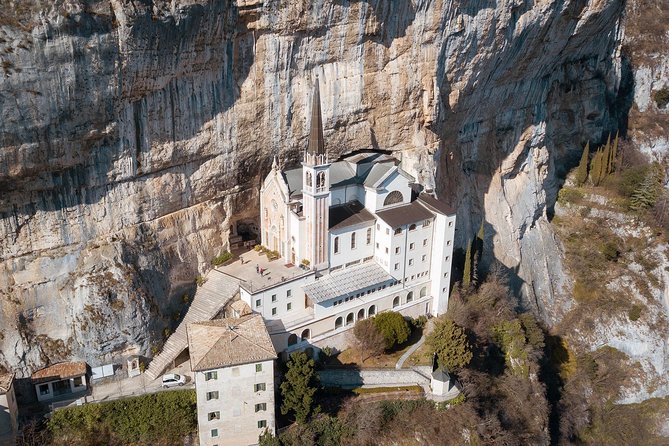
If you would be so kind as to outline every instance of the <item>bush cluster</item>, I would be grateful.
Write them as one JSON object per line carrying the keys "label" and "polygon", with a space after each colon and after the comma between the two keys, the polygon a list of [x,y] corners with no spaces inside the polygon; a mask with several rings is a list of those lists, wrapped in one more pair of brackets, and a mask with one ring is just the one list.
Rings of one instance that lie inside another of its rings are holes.
{"label": "bush cluster", "polygon": [[232,254],[231,253],[227,251],[223,251],[219,256],[213,258],[211,262],[212,266],[219,266],[223,264],[232,258]]}

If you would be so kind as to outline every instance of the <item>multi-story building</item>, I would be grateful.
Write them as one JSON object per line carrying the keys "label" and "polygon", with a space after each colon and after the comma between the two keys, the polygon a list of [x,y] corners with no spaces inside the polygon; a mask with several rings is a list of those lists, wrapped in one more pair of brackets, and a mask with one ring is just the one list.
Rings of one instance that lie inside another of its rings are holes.
{"label": "multi-story building", "polygon": [[332,161],[325,150],[318,83],[313,94],[310,135],[301,166],[287,170],[280,170],[276,159],[262,186],[260,194],[260,229],[262,246],[280,254],[282,268],[275,268],[265,281],[258,279],[252,265],[226,270],[240,280],[240,296],[256,312],[263,316],[277,351],[291,350],[326,338],[352,327],[355,321],[391,309],[413,316],[444,313],[447,309],[455,222],[455,213],[434,197],[423,192],[413,177],[403,170],[400,162],[392,156],[376,152],[360,153]]}
{"label": "multi-story building", "polygon": [[240,446],[257,444],[259,435],[266,431],[275,432],[274,361],[277,356],[261,316],[257,314],[246,314],[236,318],[227,318],[189,324],[187,330],[190,359],[196,387],[199,437],[201,446]]}
{"label": "multi-story building", "polygon": [[16,398],[14,388],[14,375],[11,373],[0,373],[0,445],[12,445],[16,444],[16,437],[18,429],[18,411]]}

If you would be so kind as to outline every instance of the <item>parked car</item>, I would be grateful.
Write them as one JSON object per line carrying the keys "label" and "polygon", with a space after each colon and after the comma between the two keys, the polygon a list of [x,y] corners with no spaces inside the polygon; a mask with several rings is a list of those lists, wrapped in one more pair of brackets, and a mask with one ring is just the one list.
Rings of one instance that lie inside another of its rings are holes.
{"label": "parked car", "polygon": [[176,374],[165,374],[162,378],[162,387],[167,388],[177,386],[183,386],[186,382],[186,377],[182,375]]}

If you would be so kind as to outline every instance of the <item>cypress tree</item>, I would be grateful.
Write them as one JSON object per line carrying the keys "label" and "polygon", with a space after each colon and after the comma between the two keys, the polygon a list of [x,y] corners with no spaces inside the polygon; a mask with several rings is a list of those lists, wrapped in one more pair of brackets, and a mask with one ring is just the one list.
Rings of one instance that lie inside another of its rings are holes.
{"label": "cypress tree", "polygon": [[582,156],[576,172],[576,181],[578,186],[582,186],[587,180],[588,174],[589,152],[589,141],[588,141],[582,153]]}
{"label": "cypress tree", "polygon": [[610,172],[608,173],[612,173],[614,170],[618,170],[616,169],[617,157],[617,152],[619,137],[619,131],[617,131],[614,139],[613,146],[611,152],[611,157]]}
{"label": "cypress tree", "polygon": [[600,182],[606,178],[610,172],[610,155],[611,151],[610,146],[610,134],[604,147],[602,155],[602,174],[600,180]]}
{"label": "cypress tree", "polygon": [[471,253],[471,244],[472,246],[471,240],[468,240],[464,266],[463,279],[463,285],[466,289],[470,286],[471,282],[471,268],[472,264]]}
{"label": "cypress tree", "polygon": [[593,185],[595,186],[599,185],[601,170],[601,149],[598,149],[592,159],[590,167],[590,178]]}

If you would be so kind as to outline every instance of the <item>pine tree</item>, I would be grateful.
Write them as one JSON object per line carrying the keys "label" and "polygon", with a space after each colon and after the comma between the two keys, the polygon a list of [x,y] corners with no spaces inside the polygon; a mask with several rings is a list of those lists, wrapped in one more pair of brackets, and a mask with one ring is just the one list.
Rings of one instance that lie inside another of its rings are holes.
{"label": "pine tree", "polygon": [[601,183],[606,178],[610,172],[610,155],[611,151],[610,140],[610,134],[604,147],[602,155],[602,174],[600,180]]}
{"label": "pine tree", "polygon": [[654,166],[649,171],[643,181],[635,190],[630,198],[630,208],[636,211],[652,207],[655,204],[661,193],[662,188],[663,174],[661,170],[658,166]]}
{"label": "pine tree", "polygon": [[609,174],[616,170],[617,158],[617,153],[619,138],[619,131],[617,131],[614,140],[611,152],[611,157],[610,170]]}
{"label": "pine tree", "polygon": [[285,415],[290,412],[294,412],[297,423],[304,423],[311,416],[321,411],[319,406],[314,407],[314,398],[317,388],[317,377],[314,370],[314,360],[309,358],[305,352],[296,352],[291,355],[288,364],[288,370],[280,387],[283,400],[281,407],[281,413]]}
{"label": "pine tree", "polygon": [[471,253],[471,244],[472,246],[471,240],[468,240],[464,266],[463,279],[463,285],[465,288],[469,288],[471,281],[471,268],[472,264]]}
{"label": "pine tree", "polygon": [[593,185],[596,186],[599,184],[599,175],[601,163],[600,162],[600,157],[599,155],[601,151],[597,150],[591,160],[590,165],[590,180]]}
{"label": "pine tree", "polygon": [[583,151],[581,159],[576,172],[576,181],[578,186],[582,186],[587,180],[588,174],[589,152],[589,141],[588,141]]}

